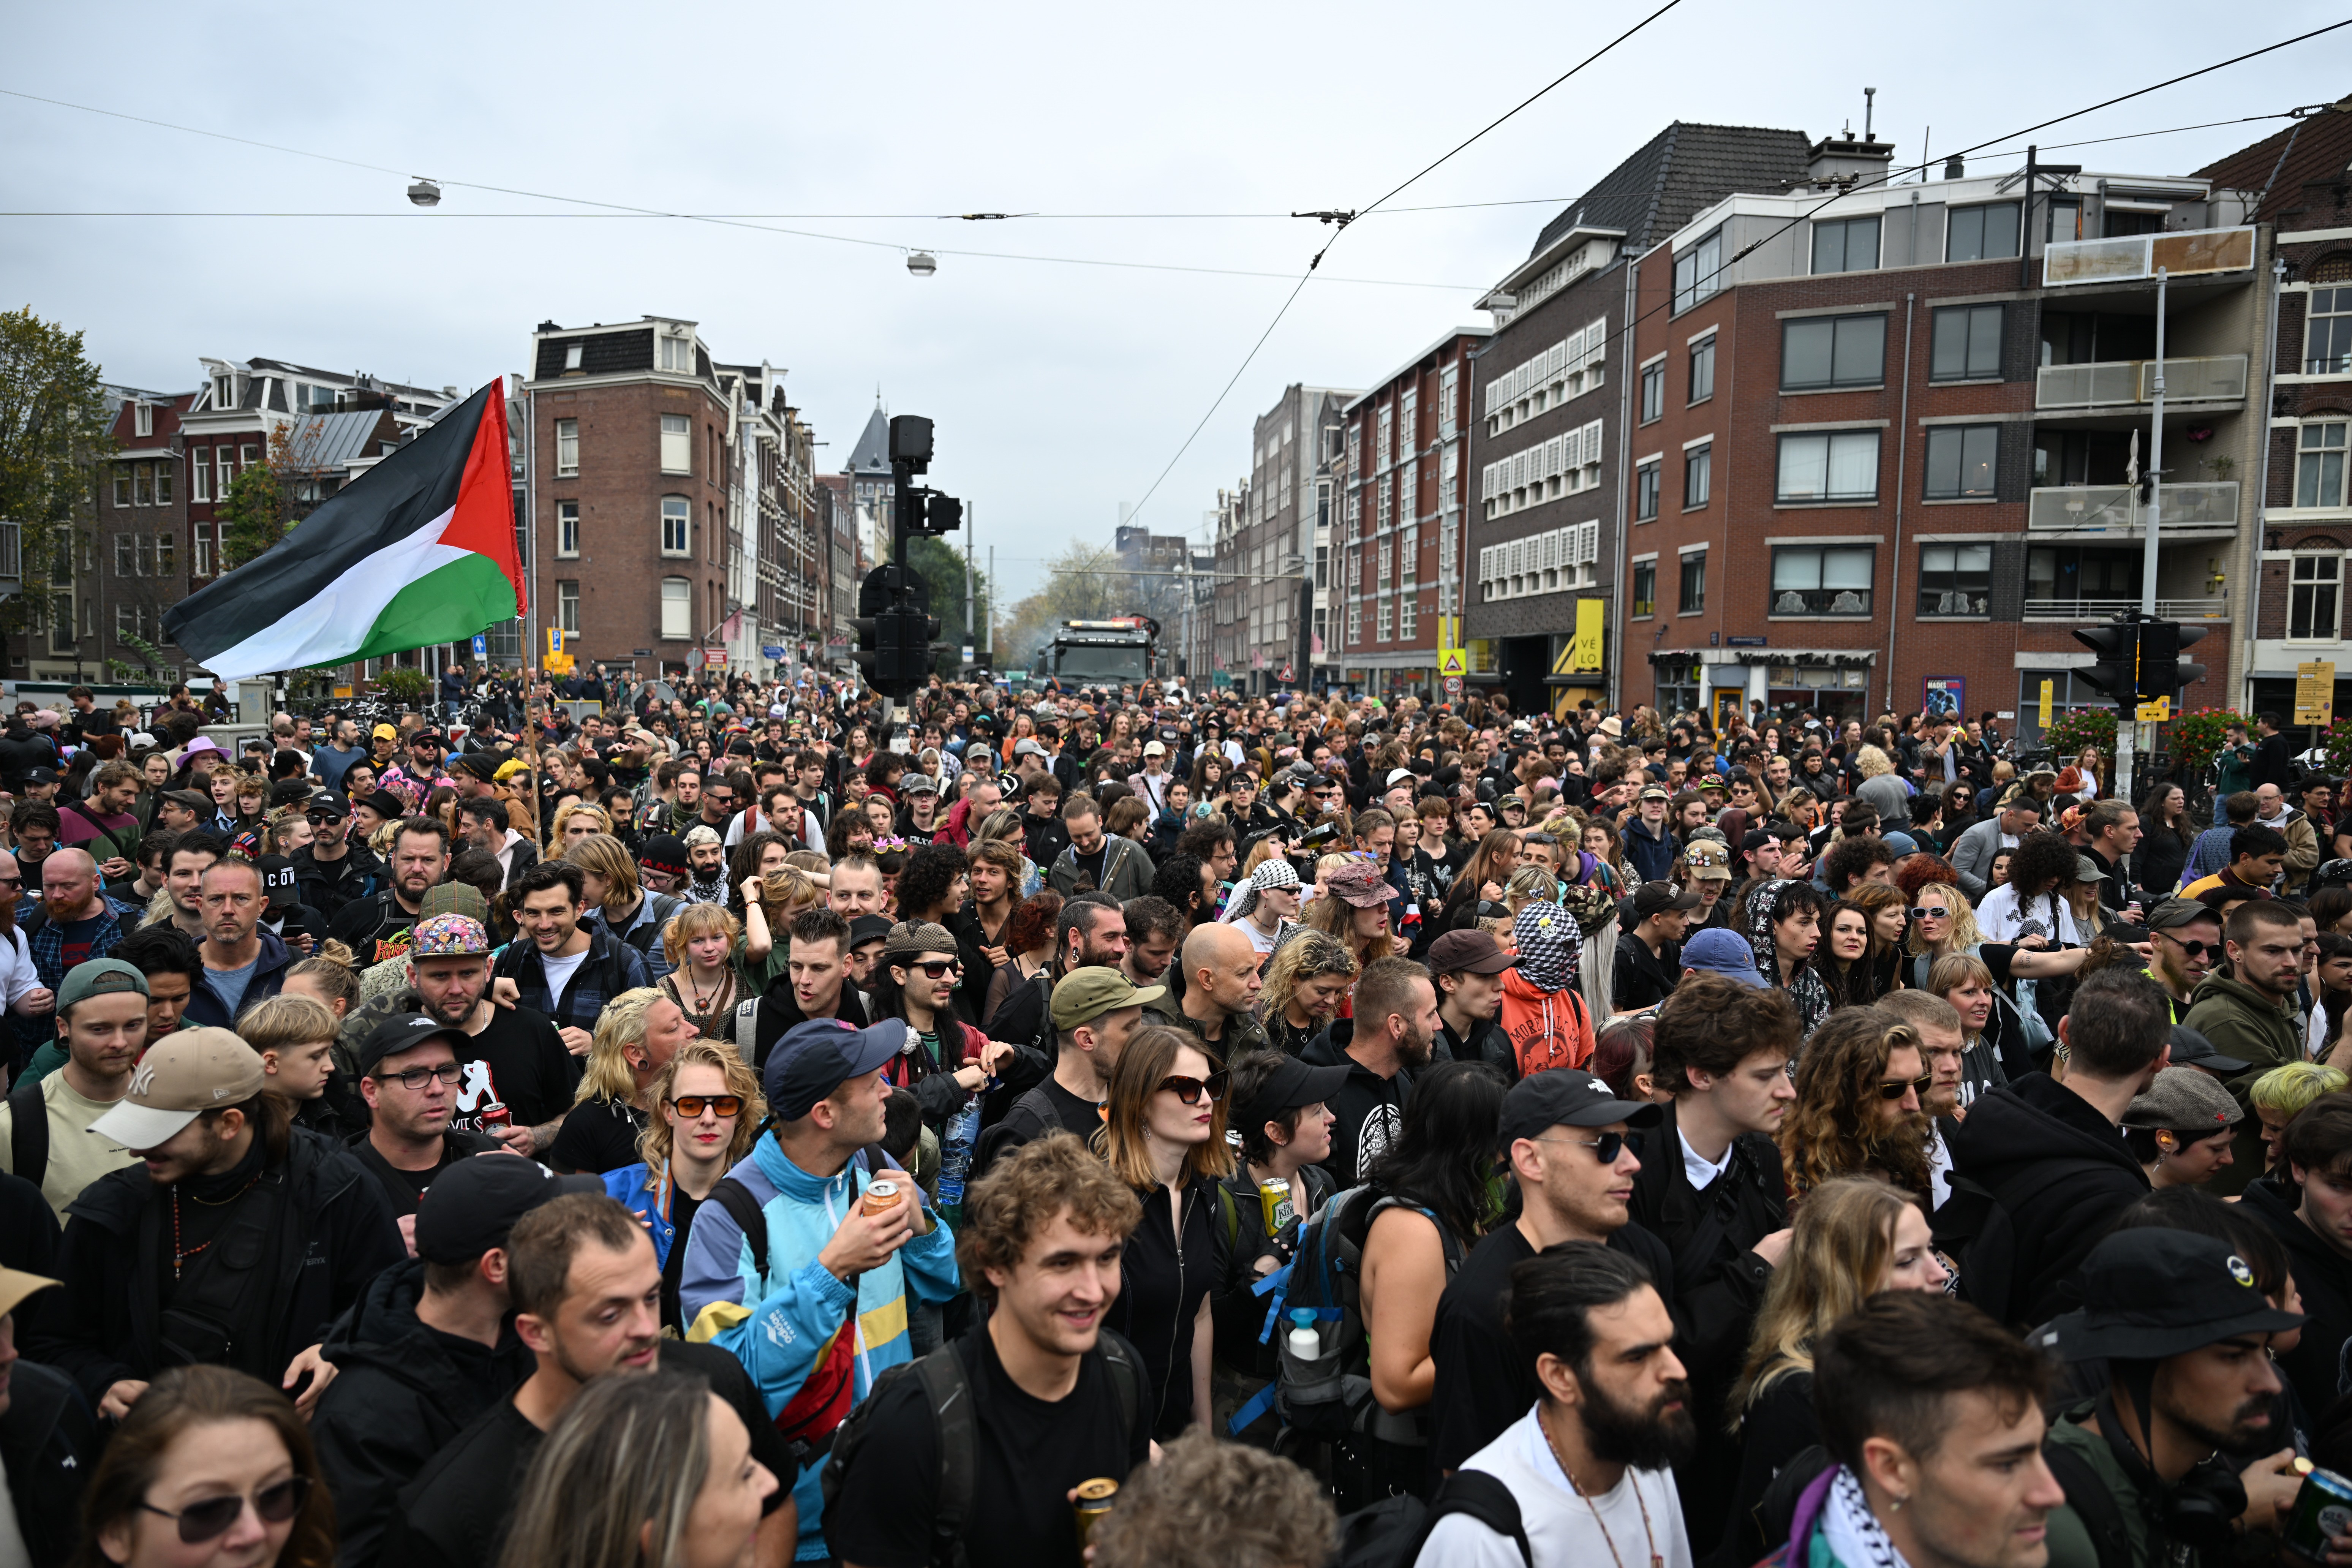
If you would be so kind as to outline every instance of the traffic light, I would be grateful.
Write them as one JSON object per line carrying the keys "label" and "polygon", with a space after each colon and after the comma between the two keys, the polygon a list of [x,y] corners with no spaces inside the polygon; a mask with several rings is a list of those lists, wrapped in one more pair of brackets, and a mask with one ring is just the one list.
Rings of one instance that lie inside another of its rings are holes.
{"label": "traffic light", "polygon": [[898,614],[884,608],[879,614],[857,617],[850,622],[858,644],[853,660],[865,673],[867,683],[878,690],[896,697],[898,679],[901,620]]}
{"label": "traffic light", "polygon": [[961,529],[962,518],[962,502],[958,499],[940,492],[925,490],[922,531],[936,536]]}
{"label": "traffic light", "polygon": [[2108,697],[2128,715],[2136,709],[2138,689],[2137,664],[2139,624],[2130,621],[2117,621],[2074,630],[2074,639],[2095,651],[2099,657],[2095,666],[2075,670],[2075,679]]}
{"label": "traffic light", "polygon": [[2210,628],[2168,621],[2150,621],[2140,626],[2138,696],[2142,702],[2174,698],[2185,685],[2200,681],[2207,671],[2201,664],[2181,662],[2180,652],[2202,638]]}

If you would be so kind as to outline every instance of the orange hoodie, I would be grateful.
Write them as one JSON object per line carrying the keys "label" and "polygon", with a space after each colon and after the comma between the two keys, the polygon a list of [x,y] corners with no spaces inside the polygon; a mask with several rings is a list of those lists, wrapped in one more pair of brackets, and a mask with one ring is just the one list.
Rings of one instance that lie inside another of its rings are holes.
{"label": "orange hoodie", "polygon": [[1557,1068],[1585,1068],[1595,1049],[1595,1034],[1588,1009],[1576,988],[1551,993],[1539,988],[1517,968],[1503,971],[1504,994],[1498,1021],[1512,1047],[1517,1077]]}

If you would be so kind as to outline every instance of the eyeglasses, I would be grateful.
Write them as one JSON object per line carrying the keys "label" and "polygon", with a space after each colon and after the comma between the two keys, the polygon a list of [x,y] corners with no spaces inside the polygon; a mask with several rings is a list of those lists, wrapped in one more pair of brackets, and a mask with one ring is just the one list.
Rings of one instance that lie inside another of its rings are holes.
{"label": "eyeglasses", "polygon": [[454,1085],[461,1079],[463,1070],[460,1064],[454,1061],[435,1066],[412,1068],[389,1075],[409,1091],[421,1091],[430,1083],[437,1080],[446,1085]]}
{"label": "eyeglasses", "polygon": [[[178,1521],[178,1535],[184,1543],[196,1544],[213,1541],[236,1524],[248,1500],[244,1494],[235,1494],[199,1501],[177,1512],[158,1508],[141,1500],[141,1509]],[[266,1523],[282,1523],[295,1517],[306,1501],[311,1483],[310,1477],[297,1474],[260,1489],[249,1498],[256,1513]]]}
{"label": "eyeglasses", "polygon": [[2160,931],[2154,933],[2162,936],[2180,948],[2187,956],[2193,958],[2209,953],[2219,959],[2224,955],[2225,943],[2186,941],[2173,936],[2167,931]]}
{"label": "eyeglasses", "polygon": [[1876,1087],[1881,1100],[1891,1102],[1900,1100],[1907,1090],[1925,1093],[1932,1087],[1933,1074],[1927,1074],[1914,1079],[1897,1080],[1882,1080]]}
{"label": "eyeglasses", "polygon": [[1163,1079],[1157,1086],[1159,1089],[1174,1093],[1181,1103],[1189,1106],[1198,1104],[1204,1091],[1212,1103],[1223,1100],[1230,1082],[1230,1072],[1221,1069],[1213,1073],[1205,1079],[1186,1076],[1172,1076]]}
{"label": "eyeglasses", "polygon": [[1931,907],[1913,907],[1906,911],[1908,920],[1916,921],[1929,919],[1948,919],[1950,915],[1949,908]]}
{"label": "eyeglasses", "polygon": [[1626,1133],[1608,1131],[1592,1139],[1553,1138],[1549,1137],[1533,1140],[1539,1142],[1559,1142],[1588,1147],[1593,1150],[1596,1160],[1605,1165],[1614,1165],[1626,1142]]}
{"label": "eyeglasses", "polygon": [[721,1117],[735,1117],[740,1113],[743,1104],[741,1097],[728,1094],[716,1096],[690,1095],[670,1099],[666,1103],[684,1118],[697,1119],[708,1109]]}
{"label": "eyeglasses", "polygon": [[919,971],[929,978],[936,981],[961,971],[961,961],[950,959],[923,961],[907,965],[909,969]]}

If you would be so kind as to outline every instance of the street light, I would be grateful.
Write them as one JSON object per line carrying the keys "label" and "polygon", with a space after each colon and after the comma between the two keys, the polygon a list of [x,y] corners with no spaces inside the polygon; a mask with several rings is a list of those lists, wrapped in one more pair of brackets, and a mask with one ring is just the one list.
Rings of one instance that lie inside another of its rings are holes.
{"label": "street light", "polygon": [[924,278],[931,277],[937,271],[937,262],[934,256],[926,251],[917,250],[908,253],[906,261],[907,269],[915,276]]}
{"label": "street light", "polygon": [[415,205],[428,208],[437,205],[441,198],[441,191],[437,184],[427,178],[420,177],[407,188],[407,197]]}

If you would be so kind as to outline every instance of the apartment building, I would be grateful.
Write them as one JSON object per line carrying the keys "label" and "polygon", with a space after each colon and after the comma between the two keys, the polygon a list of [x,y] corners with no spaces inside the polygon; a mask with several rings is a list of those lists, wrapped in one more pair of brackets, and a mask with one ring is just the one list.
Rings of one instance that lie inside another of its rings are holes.
{"label": "apartment building", "polygon": [[[2251,599],[2240,632],[2242,681],[2234,688],[2241,710],[2273,710],[2291,720],[2297,665],[2324,660],[2338,664],[2335,713],[2352,711],[2352,668],[2344,646],[2345,552],[2352,545],[2352,115],[2323,113],[2198,172],[2221,186],[2265,194],[2252,217],[2275,230],[2276,263],[2261,280],[2273,294],[2266,364],[2269,396],[2256,399],[2271,415],[2260,461],[2246,472],[2254,504],[2259,569],[2247,584]],[[2200,644],[2197,654],[2216,662]]]}
{"label": "apartment building", "polygon": [[1234,683],[1254,694],[1328,685],[1336,661],[1329,639],[1331,532],[1335,489],[1334,464],[1342,451],[1344,424],[1341,410],[1360,395],[1354,391],[1292,384],[1253,426],[1253,464],[1237,523],[1218,535],[1217,623],[1235,628],[1229,668]]}
{"label": "apartment building", "polygon": [[2044,683],[2053,714],[2105,700],[2072,676],[2094,658],[2069,636],[2073,626],[2139,607],[2147,510],[2130,479],[2151,463],[2160,289],[2166,390],[2157,585],[2159,614],[2211,626],[2212,676],[2183,700],[2211,704],[2237,689],[2251,504],[2240,492],[2262,451],[2260,387],[2248,400],[2268,321],[2269,232],[2245,226],[2251,197],[2210,178],[2102,174],[2051,163],[1973,174],[1954,159],[1936,179],[1885,184],[1893,146],[1843,136],[1815,142],[1797,187],[1744,191],[1710,203],[1632,261],[1633,414],[1623,605],[1624,700],[1722,715],[1729,708],[1833,721],[1940,705],[2001,715],[2029,740],[2038,734]]}
{"label": "apartment building", "polygon": [[1444,619],[1463,613],[1466,430],[1465,413],[1471,354],[1491,335],[1487,328],[1463,327],[1443,336],[1343,408],[1344,447],[1332,467],[1341,500],[1331,589],[1337,676],[1351,690],[1437,698],[1443,690],[1438,655]]}
{"label": "apartment building", "polygon": [[1808,142],[1800,131],[1676,122],[1669,124],[1543,226],[1529,254],[1478,301],[1496,322],[1491,337],[1469,356],[1464,484],[1470,489],[1465,619],[1469,680],[1505,690],[1518,711],[1611,697],[1622,685],[1622,646],[1608,633],[1622,619],[1621,538],[1630,500],[1623,458],[1637,379],[1627,374],[1628,258],[1642,254],[1702,208],[1735,190],[1778,189],[1803,174]]}

